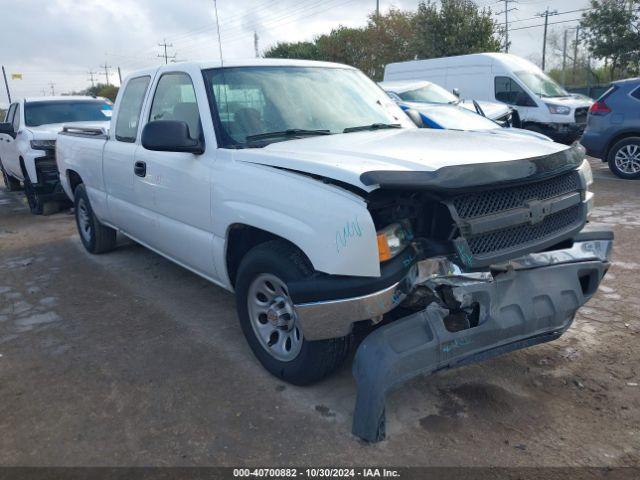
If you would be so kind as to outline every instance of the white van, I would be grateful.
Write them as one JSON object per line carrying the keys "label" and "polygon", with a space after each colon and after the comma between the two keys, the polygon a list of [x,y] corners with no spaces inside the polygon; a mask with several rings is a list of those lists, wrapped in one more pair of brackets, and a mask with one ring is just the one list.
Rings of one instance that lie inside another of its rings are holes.
{"label": "white van", "polygon": [[457,89],[463,97],[487,101],[497,100],[506,103],[517,111],[524,128],[540,132],[558,141],[569,143],[579,138],[586,124],[587,112],[593,102],[581,96],[573,95],[566,91],[533,63],[514,55],[503,53],[482,53],[461,56],[411,61],[390,64],[385,67],[384,81],[413,80],[427,80],[438,84],[450,90]]}

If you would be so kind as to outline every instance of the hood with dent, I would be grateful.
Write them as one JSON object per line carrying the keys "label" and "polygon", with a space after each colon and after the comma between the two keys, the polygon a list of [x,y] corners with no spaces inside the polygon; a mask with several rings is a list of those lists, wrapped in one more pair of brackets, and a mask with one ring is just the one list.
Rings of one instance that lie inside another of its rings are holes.
{"label": "hood with dent", "polygon": [[363,173],[379,171],[432,172],[447,166],[503,162],[547,156],[571,148],[565,145],[536,139],[526,135],[507,135],[488,132],[468,132],[428,129],[391,129],[322,136],[273,143],[263,148],[252,148],[236,150],[235,160],[265,165],[321,176],[347,183],[368,191],[377,187],[364,185],[360,177]]}
{"label": "hood with dent", "polygon": [[52,124],[48,124],[37,126],[31,126],[26,128],[33,134],[34,139],[43,140],[52,140],[56,139],[58,133],[67,125],[71,125],[79,127],[96,128],[100,128],[109,129],[110,121],[94,121],[92,122],[69,122]]}

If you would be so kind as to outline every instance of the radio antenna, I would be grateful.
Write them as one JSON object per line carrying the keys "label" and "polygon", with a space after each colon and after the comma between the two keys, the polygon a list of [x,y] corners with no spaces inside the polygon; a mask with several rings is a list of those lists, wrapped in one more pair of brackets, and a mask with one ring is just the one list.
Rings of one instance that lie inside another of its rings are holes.
{"label": "radio antenna", "polygon": [[222,50],[221,37],[219,19],[217,5],[217,0],[213,0],[216,19],[217,34],[219,46],[219,51],[221,66],[222,69],[223,67],[223,54]]}

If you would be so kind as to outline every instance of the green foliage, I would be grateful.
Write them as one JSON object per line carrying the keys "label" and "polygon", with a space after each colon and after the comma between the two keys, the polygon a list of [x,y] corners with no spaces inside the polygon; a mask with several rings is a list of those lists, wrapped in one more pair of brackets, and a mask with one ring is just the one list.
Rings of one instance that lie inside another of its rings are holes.
{"label": "green foliage", "polygon": [[583,31],[582,37],[586,42],[588,50],[594,57],[605,61],[605,65],[610,67],[611,80],[615,78],[618,73],[623,72],[627,75],[639,73],[640,60],[640,0],[591,0],[592,10],[583,13],[580,24]]}
{"label": "green foliage", "polygon": [[99,83],[79,93],[82,95],[88,95],[93,96],[104,97],[109,99],[114,102],[119,89],[119,87],[112,85],[108,85]]}
{"label": "green foliage", "polygon": [[490,10],[480,9],[470,0],[442,0],[440,8],[430,0],[420,3],[416,12],[392,9],[385,15],[370,15],[367,25],[361,28],[350,28],[341,26],[315,38],[312,42],[279,43],[265,52],[263,56],[274,58],[293,58],[330,61],[352,65],[360,69],[376,81],[382,79],[385,64],[419,58],[428,58],[500,50],[502,32],[492,18]]}

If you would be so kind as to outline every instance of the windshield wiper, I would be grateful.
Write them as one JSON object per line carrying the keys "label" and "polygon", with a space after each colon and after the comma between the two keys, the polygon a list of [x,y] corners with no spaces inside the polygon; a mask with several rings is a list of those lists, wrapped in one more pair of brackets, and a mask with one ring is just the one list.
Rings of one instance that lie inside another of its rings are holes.
{"label": "windshield wiper", "polygon": [[273,138],[288,137],[304,136],[327,135],[331,134],[330,130],[318,130],[300,129],[295,128],[279,131],[269,132],[258,134],[250,135],[245,137],[245,140],[249,142],[257,140],[264,140]]}
{"label": "windshield wiper", "polygon": [[400,124],[373,123],[373,124],[352,127],[348,127],[343,130],[343,133],[356,132],[356,131],[375,130],[382,129],[397,128],[401,128]]}

